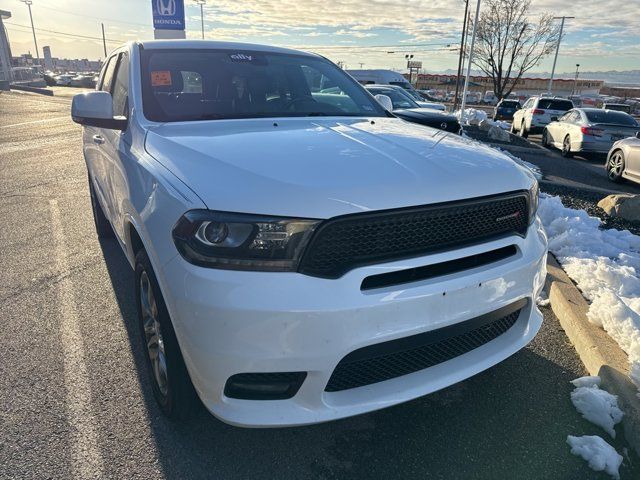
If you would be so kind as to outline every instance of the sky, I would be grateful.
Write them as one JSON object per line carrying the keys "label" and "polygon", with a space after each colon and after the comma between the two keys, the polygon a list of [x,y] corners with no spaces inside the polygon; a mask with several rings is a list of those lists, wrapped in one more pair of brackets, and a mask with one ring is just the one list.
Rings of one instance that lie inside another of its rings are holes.
{"label": "sky", "polygon": [[[440,71],[457,68],[457,53],[454,48],[459,44],[465,0],[296,0],[207,0],[204,10],[206,39],[273,44],[317,52],[336,62],[341,61],[349,68],[380,68],[403,69],[406,65],[405,54],[414,54],[414,60],[421,60],[426,71]],[[543,12],[577,17],[567,21],[556,72],[573,72],[578,62],[582,71],[640,70],[640,0],[531,0],[532,15],[537,16]],[[151,0],[33,0],[32,10],[40,53],[44,45],[51,46],[53,57],[98,59],[103,57],[100,24],[104,22],[108,49],[130,40],[153,38]],[[19,0],[0,0],[0,10],[9,10],[13,17],[5,22],[14,55],[34,51],[27,6]],[[200,7],[192,0],[185,0],[187,38],[200,38]],[[550,71],[553,58],[549,55],[533,71],[541,72]]]}

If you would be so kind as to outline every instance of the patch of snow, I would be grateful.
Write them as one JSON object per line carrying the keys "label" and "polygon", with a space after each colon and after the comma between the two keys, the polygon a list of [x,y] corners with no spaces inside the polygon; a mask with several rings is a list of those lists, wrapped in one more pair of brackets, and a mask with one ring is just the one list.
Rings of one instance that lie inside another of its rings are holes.
{"label": "patch of snow", "polygon": [[621,421],[624,414],[617,405],[617,396],[611,394],[605,390],[601,390],[596,384],[591,386],[581,386],[575,389],[571,394],[571,400],[576,409],[580,412],[585,419],[604,429],[613,439],[617,435],[613,427]]}
{"label": "patch of snow", "polygon": [[[479,125],[483,121],[488,119],[487,113],[485,111],[472,108],[465,108],[464,123],[460,122],[461,124],[468,125]],[[457,110],[453,114],[458,118],[459,122],[461,118],[461,110]]]}
{"label": "patch of snow", "polygon": [[549,237],[549,249],[556,257],[587,299],[591,301],[588,317],[591,322],[603,328],[620,346],[628,354],[630,365],[630,376],[636,385],[640,386],[640,236],[633,235],[628,230],[600,229],[601,222],[598,218],[589,216],[586,211],[564,207],[560,198],[542,194],[540,198],[540,206],[538,212]]}
{"label": "patch of snow", "polygon": [[546,292],[547,291],[541,290],[540,294],[536,300],[536,305],[545,307],[549,305],[550,301]]}
{"label": "patch of snow", "polygon": [[583,436],[579,437],[568,435],[567,442],[571,447],[571,453],[582,458],[587,461],[590,468],[595,471],[603,471],[610,475],[615,479],[619,479],[619,468],[623,461],[623,457],[617,453],[615,449],[599,436]]}
{"label": "patch of snow", "polygon": [[601,378],[598,376],[584,376],[573,380],[570,382],[576,387],[599,387],[601,383]]}

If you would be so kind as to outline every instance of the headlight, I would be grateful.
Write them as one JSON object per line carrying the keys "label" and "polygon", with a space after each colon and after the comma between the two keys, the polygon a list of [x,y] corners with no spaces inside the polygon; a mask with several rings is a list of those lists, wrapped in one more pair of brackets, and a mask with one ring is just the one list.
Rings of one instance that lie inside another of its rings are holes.
{"label": "headlight", "polygon": [[190,263],[213,268],[245,270],[285,271],[295,271],[302,253],[314,229],[320,221],[316,220],[218,212],[207,210],[192,210],[183,215],[173,229],[173,239],[180,254]]}
{"label": "headlight", "polygon": [[533,185],[529,190],[528,195],[529,193],[529,222],[532,223],[535,219],[537,213],[539,202],[539,186],[536,180]]}

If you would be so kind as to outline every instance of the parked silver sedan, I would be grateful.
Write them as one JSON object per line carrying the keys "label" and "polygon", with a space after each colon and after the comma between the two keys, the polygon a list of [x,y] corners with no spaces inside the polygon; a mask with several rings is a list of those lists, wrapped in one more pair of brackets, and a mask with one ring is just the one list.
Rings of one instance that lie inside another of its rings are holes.
{"label": "parked silver sedan", "polygon": [[584,153],[605,154],[610,151],[613,144],[622,139],[635,136],[640,127],[637,121],[631,116],[624,112],[591,108],[574,108],[566,113],[556,121],[549,123],[542,132],[542,146],[559,148],[563,156],[568,157],[575,153]]}
{"label": "parked silver sedan", "polygon": [[612,147],[607,157],[606,168],[608,178],[614,182],[618,182],[625,178],[640,184],[640,132],[638,132],[635,137],[626,138],[615,143]]}

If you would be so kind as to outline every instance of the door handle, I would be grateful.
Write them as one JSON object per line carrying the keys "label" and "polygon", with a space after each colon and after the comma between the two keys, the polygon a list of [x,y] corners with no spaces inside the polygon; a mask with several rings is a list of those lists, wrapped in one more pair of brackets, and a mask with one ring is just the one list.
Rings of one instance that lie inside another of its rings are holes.
{"label": "door handle", "polygon": [[104,138],[100,135],[97,134],[92,137],[94,143],[98,144],[102,144],[105,142]]}

